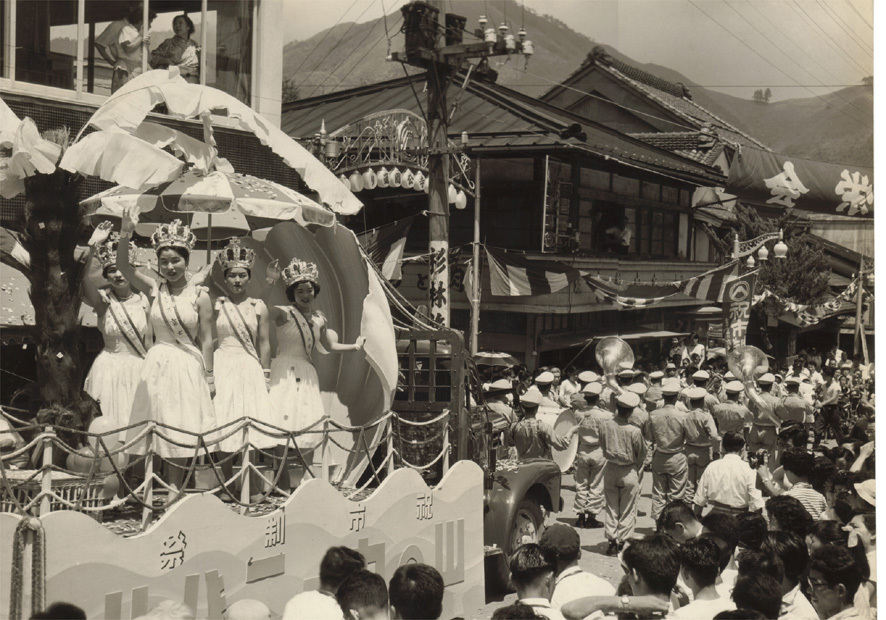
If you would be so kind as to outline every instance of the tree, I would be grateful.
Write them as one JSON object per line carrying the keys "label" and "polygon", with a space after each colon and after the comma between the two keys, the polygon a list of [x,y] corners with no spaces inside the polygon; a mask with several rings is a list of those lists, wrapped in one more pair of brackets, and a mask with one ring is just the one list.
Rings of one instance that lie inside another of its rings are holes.
{"label": "tree", "polygon": [[873,80],[874,80],[873,76],[867,76],[862,79],[862,84],[866,86],[872,87],[873,85]]}
{"label": "tree", "polygon": [[757,89],[756,91],[755,89],[753,96],[753,100],[757,102],[762,102],[763,100],[763,93],[762,89]]}
{"label": "tree", "polygon": [[299,93],[299,89],[292,77],[288,77],[283,80],[282,93],[282,101],[285,103],[298,100],[300,98]]}
{"label": "tree", "polygon": [[763,98],[764,102],[768,103],[770,101],[772,94],[771,89],[767,87],[764,93],[763,94]]}

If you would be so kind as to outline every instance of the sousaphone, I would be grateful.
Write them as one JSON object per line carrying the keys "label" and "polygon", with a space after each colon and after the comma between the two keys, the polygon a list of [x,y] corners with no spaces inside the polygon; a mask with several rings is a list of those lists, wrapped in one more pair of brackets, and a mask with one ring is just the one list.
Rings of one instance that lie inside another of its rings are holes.
{"label": "sousaphone", "polygon": [[620,363],[627,362],[633,367],[635,359],[632,349],[623,339],[613,336],[602,338],[597,345],[595,351],[595,357],[604,374],[606,384],[617,392],[621,392],[615,380],[615,377],[619,371]]}
{"label": "sousaphone", "polygon": [[733,348],[727,354],[727,364],[729,369],[742,383],[746,384],[751,383],[769,370],[769,364],[767,356],[758,348],[753,346],[746,345]]}

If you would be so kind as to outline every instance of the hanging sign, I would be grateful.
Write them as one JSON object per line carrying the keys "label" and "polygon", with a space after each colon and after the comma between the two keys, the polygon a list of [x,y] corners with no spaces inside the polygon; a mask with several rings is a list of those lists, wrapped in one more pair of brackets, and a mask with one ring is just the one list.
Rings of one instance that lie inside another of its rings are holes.
{"label": "hanging sign", "polygon": [[754,289],[757,271],[753,271],[731,280],[726,284],[723,299],[724,315],[727,350],[737,346],[741,346],[745,344],[747,329],[754,298]]}
{"label": "hanging sign", "polygon": [[788,209],[796,207],[810,211],[860,217],[873,218],[873,169],[841,165],[790,157],[785,155],[743,147],[731,164],[725,190],[744,200],[767,204]]}

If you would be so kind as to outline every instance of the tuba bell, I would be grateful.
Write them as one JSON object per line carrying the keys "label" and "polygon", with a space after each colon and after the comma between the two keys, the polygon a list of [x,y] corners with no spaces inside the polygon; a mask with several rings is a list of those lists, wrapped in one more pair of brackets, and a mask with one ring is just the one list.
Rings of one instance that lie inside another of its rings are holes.
{"label": "tuba bell", "polygon": [[730,371],[741,381],[746,384],[755,381],[760,376],[769,371],[769,365],[767,356],[758,348],[753,346],[745,345],[731,349],[727,354],[727,364]]}
{"label": "tuba bell", "polygon": [[606,383],[611,388],[617,392],[621,391],[615,380],[615,376],[619,371],[620,364],[627,363],[632,367],[635,361],[634,354],[629,344],[620,338],[614,337],[606,337],[600,340],[595,349],[595,357],[604,374]]}

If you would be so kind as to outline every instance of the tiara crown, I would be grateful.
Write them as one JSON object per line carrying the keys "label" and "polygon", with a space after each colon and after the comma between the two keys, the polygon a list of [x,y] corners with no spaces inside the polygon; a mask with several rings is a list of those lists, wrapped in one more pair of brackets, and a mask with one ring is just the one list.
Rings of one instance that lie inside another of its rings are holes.
{"label": "tiara crown", "polygon": [[156,252],[169,247],[176,247],[185,249],[189,252],[192,250],[196,242],[196,237],[191,231],[189,227],[185,225],[178,218],[170,223],[160,224],[151,236],[152,246]]}
{"label": "tiara crown", "polygon": [[[106,241],[99,245],[96,252],[101,268],[104,269],[109,266],[116,264],[117,256],[117,252],[119,244],[119,233],[113,232]],[[129,245],[129,263],[134,266],[137,262],[137,248],[132,244]]]}
{"label": "tiara crown", "polygon": [[227,244],[217,256],[217,260],[224,271],[232,268],[239,267],[245,268],[251,270],[255,261],[255,252],[250,248],[240,246],[240,238],[234,238]]}
{"label": "tiara crown", "polygon": [[287,267],[283,269],[281,275],[287,287],[295,283],[308,281],[313,282],[317,282],[319,278],[318,270],[316,264],[303,261],[296,258],[293,258]]}

